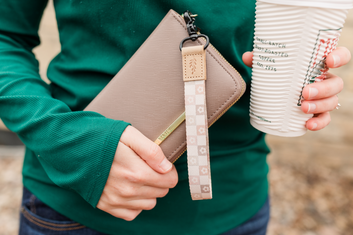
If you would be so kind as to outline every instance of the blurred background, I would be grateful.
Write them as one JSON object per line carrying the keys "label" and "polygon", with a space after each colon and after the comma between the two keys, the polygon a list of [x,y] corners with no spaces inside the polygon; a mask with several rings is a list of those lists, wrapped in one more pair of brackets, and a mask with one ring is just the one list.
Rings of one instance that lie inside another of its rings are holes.
{"label": "blurred background", "polygon": [[[328,127],[319,132],[309,132],[304,136],[296,138],[289,138],[266,136],[272,151],[268,159],[271,168],[269,176],[271,187],[271,220],[268,232],[269,235],[353,235],[353,109],[353,59],[348,66],[330,71],[345,79],[345,89],[339,96],[342,107],[332,112],[332,122]],[[21,171],[24,148],[15,135],[7,131],[5,127],[0,122],[0,235],[13,235],[18,234],[19,210],[22,190]],[[43,18],[40,29],[41,45],[35,49],[35,53],[40,63],[40,71],[42,78],[46,80],[46,69],[50,61],[60,50],[60,46],[52,2],[50,1]],[[353,9],[348,16],[339,44],[346,47],[353,53]]]}

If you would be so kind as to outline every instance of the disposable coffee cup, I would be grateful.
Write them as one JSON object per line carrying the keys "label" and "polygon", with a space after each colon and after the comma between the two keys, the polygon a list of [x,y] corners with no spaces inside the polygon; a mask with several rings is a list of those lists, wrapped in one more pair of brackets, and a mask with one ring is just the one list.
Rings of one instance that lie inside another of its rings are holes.
{"label": "disposable coffee cup", "polygon": [[302,93],[305,86],[314,82],[319,82],[325,79],[328,69],[325,62],[327,57],[336,47],[349,9],[353,8],[353,0],[268,0],[257,0],[256,9],[253,67],[251,88],[250,119],[252,126],[261,131],[270,134],[279,136],[292,137],[300,136],[306,133],[306,123],[313,115],[304,113],[301,109]]}

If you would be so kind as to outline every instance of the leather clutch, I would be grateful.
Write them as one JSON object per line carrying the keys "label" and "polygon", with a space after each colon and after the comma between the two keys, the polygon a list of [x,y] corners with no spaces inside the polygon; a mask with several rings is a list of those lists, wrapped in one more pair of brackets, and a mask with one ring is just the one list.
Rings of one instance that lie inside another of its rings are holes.
{"label": "leather clutch", "polygon": [[[108,118],[125,121],[131,124],[154,142],[162,135],[168,136],[160,145],[165,155],[171,162],[175,162],[186,150],[186,137],[185,122],[172,129],[168,128],[177,120],[181,118],[185,110],[184,99],[184,85],[183,78],[182,57],[179,47],[181,41],[189,36],[183,17],[171,9],[157,27],[119,72],[115,75],[108,84],[84,110],[97,112]],[[207,66],[206,95],[209,127],[217,120],[234,104],[238,101],[245,91],[246,86],[244,81],[239,74],[210,43],[206,50]],[[184,47],[205,44],[204,40],[200,38],[194,41],[188,41],[184,43]]]}

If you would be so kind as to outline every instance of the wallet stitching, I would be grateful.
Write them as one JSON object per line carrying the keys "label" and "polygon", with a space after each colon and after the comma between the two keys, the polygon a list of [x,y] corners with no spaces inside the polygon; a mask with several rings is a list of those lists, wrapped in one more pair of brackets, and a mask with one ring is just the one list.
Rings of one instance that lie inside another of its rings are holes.
{"label": "wallet stitching", "polygon": [[[238,86],[237,81],[236,81],[234,76],[227,71],[224,66],[220,63],[218,59],[216,59],[214,55],[210,52],[207,49],[206,51],[207,53],[214,58],[215,61],[223,68],[225,72],[227,72],[230,77],[232,78],[235,83],[236,90],[237,88],[238,88]],[[237,90],[233,93],[233,95],[229,98],[215,111],[211,114],[210,118],[208,118],[208,121],[224,106],[228,103],[228,101],[232,99],[237,92]],[[186,144],[186,141],[184,141],[181,145],[176,148],[169,156],[171,157],[173,155],[178,151],[179,151],[181,147]],[[172,15],[183,28],[186,29],[186,28],[173,13]],[[201,42],[197,40],[197,44],[198,42],[201,46],[202,44]],[[239,97],[243,94],[242,93],[241,91],[238,97]]]}
{"label": "wallet stitching", "polygon": [[184,143],[180,143],[182,144],[178,146],[169,156],[170,157],[174,155],[177,151],[180,151],[180,148],[185,147],[187,147],[183,145],[186,145],[186,141],[182,142]]}

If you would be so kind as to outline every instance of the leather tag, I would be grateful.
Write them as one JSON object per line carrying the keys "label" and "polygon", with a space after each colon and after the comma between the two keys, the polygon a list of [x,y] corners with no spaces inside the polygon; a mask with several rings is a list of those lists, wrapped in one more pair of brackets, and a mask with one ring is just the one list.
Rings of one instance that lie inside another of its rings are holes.
{"label": "leather tag", "polygon": [[186,81],[191,81],[206,80],[206,56],[205,52],[204,47],[205,46],[202,45],[198,46],[186,47],[182,48],[183,68],[183,80]]}

